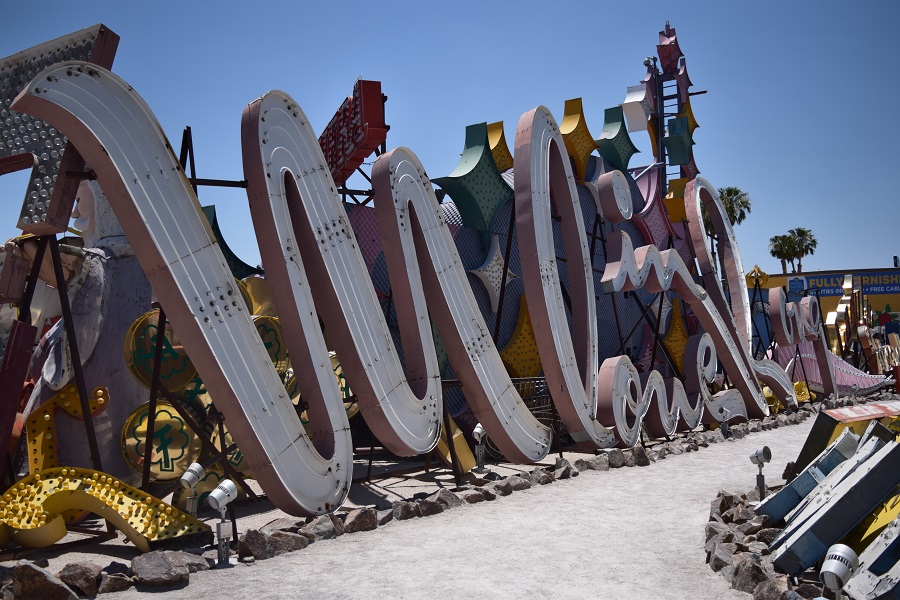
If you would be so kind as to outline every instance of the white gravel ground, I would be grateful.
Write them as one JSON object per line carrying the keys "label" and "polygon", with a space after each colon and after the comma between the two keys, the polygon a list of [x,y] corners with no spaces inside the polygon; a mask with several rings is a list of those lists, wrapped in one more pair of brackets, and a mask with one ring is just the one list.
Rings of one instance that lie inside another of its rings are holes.
{"label": "white gravel ground", "polygon": [[[756,468],[747,457],[760,446],[769,445],[775,458],[765,471],[770,484],[782,483],[780,476],[786,462],[795,459],[811,427],[813,417],[802,424],[753,434],[743,439],[716,444],[695,453],[671,456],[647,467],[582,473],[579,477],[520,492],[494,501],[465,506],[431,517],[391,523],[379,529],[315,543],[307,549],[252,564],[194,574],[188,587],[158,593],[166,598],[216,599],[239,598],[292,599],[450,598],[571,599],[748,599],[747,595],[730,589],[726,581],[706,567],[702,536],[710,505],[718,490],[747,491],[755,485]],[[112,600],[154,597],[136,589],[104,596]],[[110,562],[108,556],[95,559],[102,564]]]}

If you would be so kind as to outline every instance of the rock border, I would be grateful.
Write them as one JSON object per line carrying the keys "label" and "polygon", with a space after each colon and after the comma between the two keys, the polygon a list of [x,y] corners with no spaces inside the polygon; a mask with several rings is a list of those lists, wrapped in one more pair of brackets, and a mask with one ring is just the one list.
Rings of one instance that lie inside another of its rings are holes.
{"label": "rock border", "polygon": [[[709,519],[704,530],[706,561],[710,568],[725,578],[732,588],[752,595],[753,600],[790,600],[813,599],[823,596],[822,587],[812,569],[795,579],[776,571],[768,546],[783,529],[770,523],[769,516],[756,514],[751,506],[760,500],[758,490],[754,489],[747,493],[737,494],[721,491],[711,503]],[[743,424],[748,433],[792,423],[800,415],[801,420],[823,409],[830,409],[898,398],[897,394],[890,392],[878,392],[864,397],[849,396],[841,398],[827,397],[817,405],[805,403],[792,415],[782,414]],[[742,437],[743,429],[740,425],[731,428],[732,433]],[[767,486],[768,491],[775,492],[784,486]]]}
{"label": "rock border", "polygon": [[[740,439],[752,433],[800,423],[823,408],[832,408],[882,399],[883,393],[867,397],[834,399],[830,397],[817,404],[805,403],[791,415],[784,413],[731,426],[726,432],[721,429],[686,432],[669,441],[626,449],[615,448],[596,451],[595,455],[570,461],[559,456],[551,466],[537,467],[528,472],[490,479],[478,479],[456,488],[442,488],[432,494],[418,493],[413,498],[393,502],[391,508],[383,510],[365,507],[305,519],[281,518],[242,534],[233,553],[245,566],[286,553],[303,550],[311,544],[349,534],[374,530],[391,522],[429,517],[464,505],[490,501],[535,487],[578,476],[583,472],[647,466],[666,458],[700,450],[712,444]],[[214,568],[216,549],[195,548],[182,551],[158,550],[135,557],[130,566],[115,561],[103,568],[93,563],[69,563],[55,576],[46,570],[47,560],[22,560],[13,568],[0,567],[0,598],[4,600],[22,597],[23,586],[41,586],[41,597],[69,599],[121,591],[134,586],[149,591],[188,585],[191,573]],[[765,595],[754,595],[754,599],[792,600],[806,597],[797,593],[808,591],[801,586],[790,590],[785,576],[775,575],[763,546],[772,529],[761,518],[747,512],[755,492],[739,496],[722,492],[712,504],[720,507],[706,527],[706,542],[709,565],[716,571],[738,582],[736,589],[750,588],[750,582],[759,579],[751,593],[765,589]]]}

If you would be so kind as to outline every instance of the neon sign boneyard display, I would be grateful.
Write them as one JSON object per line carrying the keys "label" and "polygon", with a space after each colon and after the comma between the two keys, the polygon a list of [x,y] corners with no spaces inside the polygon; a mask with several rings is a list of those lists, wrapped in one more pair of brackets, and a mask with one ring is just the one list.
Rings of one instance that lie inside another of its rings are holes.
{"label": "neon sign boneyard display", "polygon": [[[349,426],[317,317],[323,318],[372,431],[397,455],[425,453],[437,442],[442,404],[440,377],[428,316],[433,319],[470,406],[506,457],[521,462],[540,460],[549,450],[551,432],[531,415],[512,385],[474,298],[457,251],[429,181],[415,155],[402,147],[380,157],[373,170],[375,205],[400,323],[407,368],[402,368],[358,246],[316,137],[298,104],[283,92],[271,92],[247,106],[242,120],[242,144],[251,213],[294,367],[306,375],[299,384],[315,429],[308,437],[255,329],[185,174],[149,108],[128,84],[110,72],[84,62],[56,64],[39,75],[17,98],[12,108],[45,119],[67,135],[94,170],[158,296],[261,486],[278,507],[292,514],[316,514],[336,509],[346,498],[353,470]],[[685,382],[664,379],[654,370],[642,382],[627,356],[610,357],[599,367],[593,278],[575,182],[556,122],[543,106],[523,115],[516,132],[515,207],[525,288],[547,381],[560,414],[574,439],[583,445],[606,446],[637,443],[642,419],[666,432],[697,425],[708,405],[716,418],[768,414],[757,377],[765,381],[785,404],[794,404],[793,389],[784,371],[773,362],[751,359],[747,294],[736,243],[712,186],[700,178],[691,182],[686,194],[690,231],[707,288],[696,285],[678,255],[649,246],[633,249],[626,233],[616,233],[603,281],[605,292],[646,287],[651,292],[673,288],[693,309],[707,333],[692,339],[685,357]],[[621,173],[610,173],[586,184],[604,218],[615,222],[630,218],[630,194]],[[726,240],[726,272],[735,313],[731,314],[705,248],[700,217],[701,202]],[[569,333],[550,230],[550,194],[560,214],[568,263],[574,337]],[[710,397],[705,385],[714,373],[717,355],[737,388]]]}

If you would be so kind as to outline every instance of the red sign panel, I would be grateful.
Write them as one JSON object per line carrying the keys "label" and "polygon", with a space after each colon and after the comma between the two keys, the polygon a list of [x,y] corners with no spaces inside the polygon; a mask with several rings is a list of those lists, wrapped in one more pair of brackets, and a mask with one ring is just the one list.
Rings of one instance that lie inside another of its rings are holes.
{"label": "red sign panel", "polygon": [[825,410],[824,412],[838,421],[844,423],[848,423],[857,421],[877,419],[887,417],[900,415],[900,401],[886,401],[888,402],[874,403]]}
{"label": "red sign panel", "polygon": [[389,127],[385,124],[384,101],[381,91],[381,83],[377,81],[357,80],[353,90],[353,94],[346,99],[325,128],[318,140],[332,175],[337,185],[343,184],[358,166],[385,141]]}

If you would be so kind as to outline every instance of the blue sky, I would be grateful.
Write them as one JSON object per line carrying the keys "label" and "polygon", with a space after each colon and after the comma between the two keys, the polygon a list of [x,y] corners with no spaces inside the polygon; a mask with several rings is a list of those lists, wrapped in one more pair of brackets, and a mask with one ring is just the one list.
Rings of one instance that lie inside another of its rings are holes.
{"label": "blue sky", "polygon": [[[739,186],[753,198],[752,214],[736,230],[746,269],[757,263],[769,273],[780,272],[780,264],[767,253],[768,238],[797,226],[810,227],[820,242],[815,255],[804,260],[805,270],[891,267],[893,254],[900,254],[896,152],[900,136],[898,76],[900,3],[888,0],[850,3],[832,2],[514,2],[405,2],[258,3],[122,2],[42,3],[37,11],[16,2],[5,8],[0,57],[100,22],[122,36],[113,70],[132,85],[150,106],[176,149],[185,125],[192,126],[199,177],[241,180],[240,116],[244,105],[271,89],[282,89],[296,98],[319,133],[359,77],[380,80],[387,95],[388,147],[406,146],[416,152],[431,177],[447,176],[457,164],[467,124],[503,120],[511,145],[519,115],[539,104],[547,106],[560,121],[565,99],[581,97],[592,134],[600,136],[604,109],[618,104],[643,75],[642,58],[655,54],[658,33],[668,19],[676,29],[695,90],[709,90],[691,101],[700,127],[695,133],[695,156],[702,175],[716,187]],[[243,259],[255,265],[259,258],[245,197],[241,190],[200,189],[201,204],[216,204],[226,240]],[[27,173],[0,177],[0,236],[13,237]],[[632,158],[632,167],[650,162],[646,132],[635,132],[632,138],[644,152]]]}

